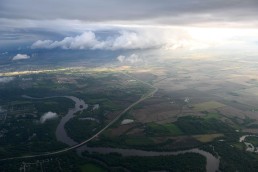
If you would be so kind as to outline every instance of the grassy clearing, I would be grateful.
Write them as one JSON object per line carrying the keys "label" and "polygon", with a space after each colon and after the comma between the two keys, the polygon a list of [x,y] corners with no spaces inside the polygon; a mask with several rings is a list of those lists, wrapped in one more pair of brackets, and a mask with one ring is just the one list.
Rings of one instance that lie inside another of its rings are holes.
{"label": "grassy clearing", "polygon": [[139,145],[150,145],[155,143],[149,138],[147,137],[130,137],[126,139],[125,142],[127,145],[134,145],[132,146],[136,145],[134,146]]}
{"label": "grassy clearing", "polygon": [[163,127],[164,127],[168,130],[171,135],[180,135],[184,133],[174,124],[164,124]]}
{"label": "grassy clearing", "polygon": [[234,132],[234,129],[229,126],[221,121],[217,119],[212,118],[208,119],[204,119],[199,117],[187,116],[185,117],[181,117],[175,122],[175,126],[176,124],[178,128],[186,134],[191,135],[202,134],[206,134],[225,133]]}
{"label": "grassy clearing", "polygon": [[[122,157],[121,155],[113,154],[104,155],[100,154],[94,154],[86,155],[95,159],[98,159],[104,162],[110,166],[121,166],[126,168],[130,171],[135,172],[159,171],[190,172],[188,171],[195,172],[202,172],[206,171],[206,161],[205,157],[199,154],[195,153],[183,153],[185,154],[174,155],[164,156],[160,156],[142,157],[138,156]],[[115,171],[125,171],[123,170],[112,170]]]}
{"label": "grassy clearing", "polygon": [[78,142],[80,142],[91,136],[97,131],[101,128],[101,126],[98,122],[89,120],[80,120],[77,118],[73,118],[65,124],[65,128],[69,136],[73,139]]}
{"label": "grassy clearing", "polygon": [[240,150],[245,150],[246,145],[245,147],[244,143],[240,143],[238,142],[232,145],[234,146],[234,147]]}
{"label": "grassy clearing", "polygon": [[105,170],[99,166],[94,164],[88,163],[86,165],[85,163],[82,167],[81,165],[81,172],[104,172]]}
{"label": "grassy clearing", "polygon": [[200,111],[211,110],[209,109],[214,109],[226,106],[226,105],[223,104],[215,101],[209,101],[207,102],[201,103],[193,105],[194,106],[194,110]]}
{"label": "grassy clearing", "polygon": [[220,117],[221,116],[217,113],[209,113],[204,116],[202,117],[205,119],[213,119],[211,118],[219,119]]}
{"label": "grassy clearing", "polygon": [[248,125],[247,127],[250,128],[254,128],[254,129],[258,128],[258,124],[255,123],[255,124]]}
{"label": "grassy clearing", "polygon": [[162,134],[167,135],[178,136],[176,135],[181,135],[184,133],[174,124],[170,123],[161,125],[162,124],[153,123],[149,123],[148,126],[148,132],[154,134],[158,134],[158,135]]}
{"label": "grassy clearing", "polygon": [[246,142],[248,142],[252,144],[256,147],[258,146],[258,137],[253,137],[251,136],[246,138]]}
{"label": "grassy clearing", "polygon": [[199,141],[205,143],[210,142],[219,137],[223,137],[225,135],[221,134],[205,134],[201,135],[195,135],[192,137]]}

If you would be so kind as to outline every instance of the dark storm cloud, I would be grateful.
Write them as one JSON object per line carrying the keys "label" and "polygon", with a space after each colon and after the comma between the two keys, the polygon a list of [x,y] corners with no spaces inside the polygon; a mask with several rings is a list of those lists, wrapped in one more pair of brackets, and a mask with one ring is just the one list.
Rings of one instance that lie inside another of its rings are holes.
{"label": "dark storm cloud", "polygon": [[75,19],[89,22],[114,21],[143,20],[160,22],[165,24],[202,22],[221,21],[257,20],[255,19],[258,14],[258,0],[160,0],[90,0],[46,0],[42,1],[28,0],[19,1],[21,0],[1,0],[0,5],[0,18],[17,19],[32,19],[36,20],[49,19],[49,20],[56,19]]}

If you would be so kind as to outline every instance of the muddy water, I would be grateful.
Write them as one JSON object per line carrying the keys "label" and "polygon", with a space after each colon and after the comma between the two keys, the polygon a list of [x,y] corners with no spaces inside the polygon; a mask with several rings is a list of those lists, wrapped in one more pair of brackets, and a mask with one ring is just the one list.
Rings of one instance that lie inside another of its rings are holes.
{"label": "muddy water", "polygon": [[188,150],[171,152],[164,152],[148,151],[133,149],[124,149],[116,148],[96,147],[91,147],[83,146],[79,148],[78,147],[77,151],[79,154],[83,152],[83,151],[87,151],[91,153],[93,152],[97,152],[102,154],[106,154],[114,152],[117,153],[121,154],[123,156],[159,156],[172,155],[176,155],[186,153],[197,153],[205,157],[207,161],[206,167],[206,171],[209,172],[214,172],[219,171],[219,159],[215,157],[211,154],[208,152],[198,149],[197,148]]}
{"label": "muddy water", "polygon": [[[104,154],[106,154],[114,152],[118,153],[124,156],[157,156],[172,155],[176,155],[185,153],[189,152],[190,153],[197,153],[205,157],[207,161],[206,167],[206,171],[209,172],[214,172],[219,171],[219,159],[215,157],[211,154],[208,152],[198,149],[197,148],[188,150],[171,152],[164,152],[148,151],[133,149],[108,148],[102,147],[87,147],[86,145],[81,147],[77,148],[77,152],[80,154],[84,151],[92,152],[96,152]],[[75,107],[71,109],[69,109],[68,113],[63,117],[57,127],[56,132],[56,136],[57,140],[70,146],[76,145],[77,143],[67,135],[67,134],[64,127],[67,122],[74,117],[74,114],[78,112],[88,108],[88,106],[84,101],[72,96],[59,96],[40,98],[36,98],[30,97],[25,95],[24,98],[35,99],[45,99],[61,97],[69,98],[75,102]]]}
{"label": "muddy water", "polygon": [[70,119],[74,117],[74,114],[78,112],[88,108],[88,105],[82,100],[76,97],[72,96],[55,96],[39,98],[36,98],[25,95],[21,96],[24,98],[39,100],[55,98],[59,98],[61,97],[70,99],[75,102],[75,107],[71,109],[69,109],[67,114],[64,116],[62,118],[57,127],[55,134],[56,134],[56,138],[57,140],[70,146],[72,146],[78,144],[77,142],[76,142],[68,136],[65,130],[65,125]]}
{"label": "muddy water", "polygon": [[72,146],[78,144],[77,142],[76,142],[68,136],[65,129],[65,125],[68,121],[74,117],[74,114],[78,112],[88,108],[88,106],[84,101],[72,96],[63,96],[70,99],[74,101],[75,103],[75,107],[71,109],[69,109],[68,113],[63,117],[62,118],[60,122],[57,127],[56,132],[56,138],[57,140],[70,146]]}

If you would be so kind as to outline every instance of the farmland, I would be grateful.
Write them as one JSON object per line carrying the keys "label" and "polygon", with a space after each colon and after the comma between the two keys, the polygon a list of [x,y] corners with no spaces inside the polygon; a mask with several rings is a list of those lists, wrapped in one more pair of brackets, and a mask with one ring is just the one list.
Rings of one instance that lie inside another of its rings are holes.
{"label": "farmland", "polygon": [[[88,103],[88,109],[76,114],[75,118],[68,122],[65,127],[71,138],[77,141],[81,141],[86,139],[99,130],[116,116],[111,115],[118,112],[142,95],[148,90],[143,84],[137,83],[132,83],[128,82],[129,78],[121,73],[105,72],[89,72],[85,74],[85,72],[80,70],[67,70],[64,72],[55,71],[46,73],[26,74],[18,76],[11,82],[4,84],[0,84],[0,100],[1,106],[7,114],[2,120],[1,125],[1,145],[2,147],[0,155],[5,158],[8,155],[13,155],[32,154],[38,152],[42,152],[60,149],[66,146],[62,143],[58,142],[55,137],[55,130],[62,117],[66,115],[69,109],[74,108],[74,102],[69,99],[61,96],[75,96]],[[58,115],[56,118],[42,122],[43,116],[50,111]],[[27,98],[29,97],[35,97],[35,99]],[[43,99],[45,96],[50,98]]]}
{"label": "farmland", "polygon": [[[2,138],[1,142],[0,157],[20,156],[52,151],[68,148],[66,144],[57,140],[55,134],[57,127],[69,111],[73,110],[75,102],[64,96],[73,96],[86,103],[87,107],[80,108],[64,126],[65,132],[75,143],[79,143],[91,137],[100,131],[111,122],[125,109],[155,89],[155,94],[151,95],[128,110],[99,135],[86,144],[91,148],[118,148],[165,152],[187,150],[194,148],[206,150],[216,156],[223,156],[233,153],[241,155],[243,159],[233,159],[221,158],[220,169],[235,170],[232,166],[227,166],[226,163],[237,164],[241,161],[249,161],[250,170],[254,168],[257,156],[247,152],[242,152],[245,146],[239,142],[239,136],[247,134],[257,134],[258,116],[257,77],[254,72],[246,77],[245,70],[239,67],[237,71],[233,71],[228,67],[232,64],[217,65],[220,61],[213,61],[213,65],[191,59],[191,63],[186,60],[171,59],[167,65],[157,63],[143,66],[125,66],[115,65],[111,68],[100,67],[96,68],[86,68],[82,67],[66,68],[58,70],[41,70],[37,72],[9,72],[0,74],[6,77],[13,77],[12,81],[0,84],[0,103],[1,110],[0,114],[1,126],[0,136]],[[83,171],[91,169],[100,171],[111,170],[118,168],[116,163],[107,158],[111,157],[115,160],[119,159],[116,155],[89,154],[85,152],[81,152],[84,156],[81,160],[74,151],[67,157],[76,156],[80,162],[75,168]],[[127,163],[132,163],[132,159],[123,157],[119,163],[134,171],[137,167],[127,167]],[[201,162],[201,158],[194,154],[190,154],[178,157],[188,160],[197,157]],[[158,157],[138,158],[142,163],[154,161]],[[56,116],[43,122],[41,118],[50,112]],[[168,157],[163,157],[161,164],[169,162]],[[150,168],[161,169],[158,163],[156,167],[146,167],[146,170]],[[203,170],[191,165],[191,170]],[[252,139],[249,141],[256,145],[257,140]],[[167,66],[170,63],[174,65],[173,69]],[[51,166],[46,162],[46,167]],[[112,164],[111,168],[106,164]],[[54,159],[54,163],[59,162]],[[18,166],[22,163],[18,161]]]}

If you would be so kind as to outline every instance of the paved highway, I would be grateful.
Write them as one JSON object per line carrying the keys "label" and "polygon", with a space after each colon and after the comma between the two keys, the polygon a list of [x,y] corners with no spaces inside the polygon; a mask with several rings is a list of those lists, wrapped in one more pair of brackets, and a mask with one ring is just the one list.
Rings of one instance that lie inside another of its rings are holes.
{"label": "paved highway", "polygon": [[157,92],[158,88],[157,88],[152,85],[148,83],[138,79],[128,74],[124,73],[123,74],[125,75],[136,80],[153,88],[154,89],[143,96],[138,100],[129,106],[117,115],[117,117],[115,118],[97,133],[88,139],[76,145],[70,147],[55,151],[51,152],[45,152],[40,154],[23,156],[12,157],[8,158],[0,159],[0,161],[15,160],[21,159],[34,158],[48,156],[55,155],[67,152],[77,148],[89,142],[95,138],[103,132],[113,124],[120,118],[128,111],[136,105],[148,98],[152,96]]}

